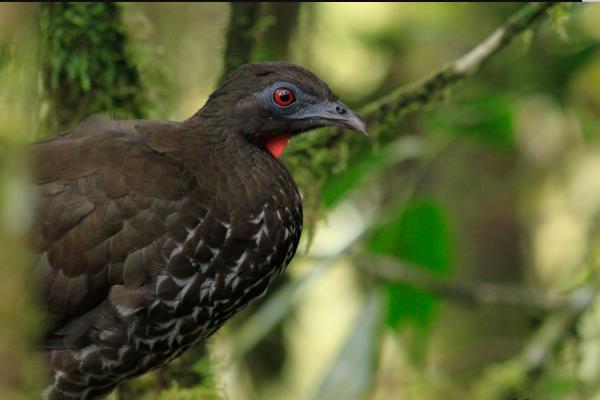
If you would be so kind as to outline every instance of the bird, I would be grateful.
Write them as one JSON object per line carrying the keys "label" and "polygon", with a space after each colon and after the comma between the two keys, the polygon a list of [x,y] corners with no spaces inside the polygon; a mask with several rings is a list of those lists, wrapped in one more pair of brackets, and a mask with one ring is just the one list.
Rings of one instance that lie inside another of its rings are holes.
{"label": "bird", "polygon": [[309,69],[287,62],[248,63],[231,72],[196,114],[181,122],[153,120],[115,120],[101,115],[90,117],[66,133],[32,144],[32,172],[35,194],[31,240],[38,289],[36,293],[46,317],[41,346],[49,370],[49,383],[41,395],[46,400],[105,399],[119,383],[165,365],[218,330],[224,322],[254,299],[262,295],[293,259],[299,242],[303,223],[302,198],[293,178],[280,158],[290,138],[316,128],[333,126],[366,133],[366,123],[334,94],[328,85]]}

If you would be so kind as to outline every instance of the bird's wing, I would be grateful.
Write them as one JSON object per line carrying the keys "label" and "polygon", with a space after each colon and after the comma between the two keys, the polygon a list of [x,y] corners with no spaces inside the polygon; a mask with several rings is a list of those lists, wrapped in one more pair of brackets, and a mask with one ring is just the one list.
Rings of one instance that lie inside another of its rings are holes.
{"label": "bird's wing", "polygon": [[[34,145],[34,181],[38,198],[35,206],[32,239],[38,273],[41,278],[41,299],[51,320],[46,346],[51,348],[59,336],[69,336],[68,331],[79,331],[78,325],[86,325],[96,308],[106,300],[115,286],[134,289],[142,286],[153,274],[153,266],[161,257],[162,244],[166,233],[166,222],[174,213],[184,194],[180,164],[167,154],[177,147],[177,129],[172,125],[139,127],[142,122],[122,122],[94,119],[80,125],[72,132]],[[163,134],[145,136],[154,130]]]}

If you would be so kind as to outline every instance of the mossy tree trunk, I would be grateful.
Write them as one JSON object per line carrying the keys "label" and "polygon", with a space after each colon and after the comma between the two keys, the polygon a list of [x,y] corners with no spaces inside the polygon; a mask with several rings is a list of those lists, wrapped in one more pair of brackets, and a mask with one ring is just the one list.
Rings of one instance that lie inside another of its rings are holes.
{"label": "mossy tree trunk", "polygon": [[46,119],[50,130],[69,129],[88,116],[97,113],[106,113],[121,118],[137,118],[145,116],[147,107],[139,72],[129,54],[127,36],[121,20],[121,6],[116,3],[63,3],[53,2],[41,4],[42,62],[42,72],[48,103]]}

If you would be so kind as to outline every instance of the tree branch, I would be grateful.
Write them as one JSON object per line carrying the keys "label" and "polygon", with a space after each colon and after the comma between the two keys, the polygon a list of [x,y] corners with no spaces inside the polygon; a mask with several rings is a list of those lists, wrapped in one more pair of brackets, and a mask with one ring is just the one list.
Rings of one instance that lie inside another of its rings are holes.
{"label": "tree branch", "polygon": [[223,72],[219,82],[222,82],[228,74],[242,65],[250,62],[252,58],[252,53],[255,44],[254,35],[254,28],[258,19],[260,3],[256,2],[230,2],[231,8],[227,33]]}
{"label": "tree branch", "polygon": [[488,374],[484,373],[484,379],[476,383],[474,397],[478,398],[495,399],[520,398],[525,395],[529,395],[528,391],[531,390],[532,382],[539,378],[545,367],[550,356],[556,352],[569,334],[573,333],[582,315],[593,306],[598,295],[597,286],[591,285],[578,289],[569,295],[570,303],[568,307],[559,309],[549,314],[538,329],[526,343],[521,352],[515,357],[493,366],[493,371]]}
{"label": "tree branch", "polygon": [[398,89],[386,96],[362,108],[362,115],[369,121],[375,121],[386,123],[391,118],[397,118],[407,112],[424,106],[440,96],[445,90],[457,82],[475,74],[495,55],[512,42],[520,34],[531,27],[551,7],[558,3],[546,2],[542,3],[531,3],[524,6],[482,42],[470,51],[427,78],[416,84]]}
{"label": "tree branch", "polygon": [[502,284],[471,282],[466,283],[460,282],[452,282],[416,267],[401,263],[388,257],[380,256],[356,256],[356,265],[363,271],[383,280],[406,284],[425,291],[461,302],[475,305],[520,307],[538,311],[554,311],[558,309],[571,309],[573,304],[579,304],[579,295],[567,296],[558,296],[541,293],[521,287]]}
{"label": "tree branch", "polygon": [[[495,55],[512,42],[523,32],[534,25],[554,3],[531,3],[524,6],[509,18],[486,39],[472,50],[425,79],[415,84],[399,88],[386,96],[361,108],[360,113],[367,121],[373,140],[366,139],[361,135],[347,135],[340,129],[324,129],[309,135],[303,135],[295,139],[284,157],[286,163],[292,171],[304,195],[305,202],[313,205],[311,209],[318,209],[321,188],[333,175],[340,172],[366,152],[371,147],[394,140],[397,136],[397,129],[403,116],[408,112],[423,108],[441,95],[454,84],[473,75]],[[316,220],[319,215],[314,215],[307,221]]]}
{"label": "tree branch", "polygon": [[551,353],[567,332],[570,332],[584,312],[592,305],[597,294],[595,289],[588,287],[584,287],[573,292],[570,296],[569,306],[550,315],[544,322],[538,331],[532,338],[524,349],[521,355],[521,359],[529,374],[531,374],[543,367],[547,358]]}

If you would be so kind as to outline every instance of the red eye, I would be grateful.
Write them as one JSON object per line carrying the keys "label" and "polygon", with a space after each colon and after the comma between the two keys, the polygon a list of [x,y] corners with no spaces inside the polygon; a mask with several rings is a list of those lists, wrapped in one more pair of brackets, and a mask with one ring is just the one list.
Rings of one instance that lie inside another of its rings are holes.
{"label": "red eye", "polygon": [[273,96],[274,100],[276,104],[282,107],[286,107],[294,103],[296,100],[294,93],[290,89],[282,87],[275,90]]}

